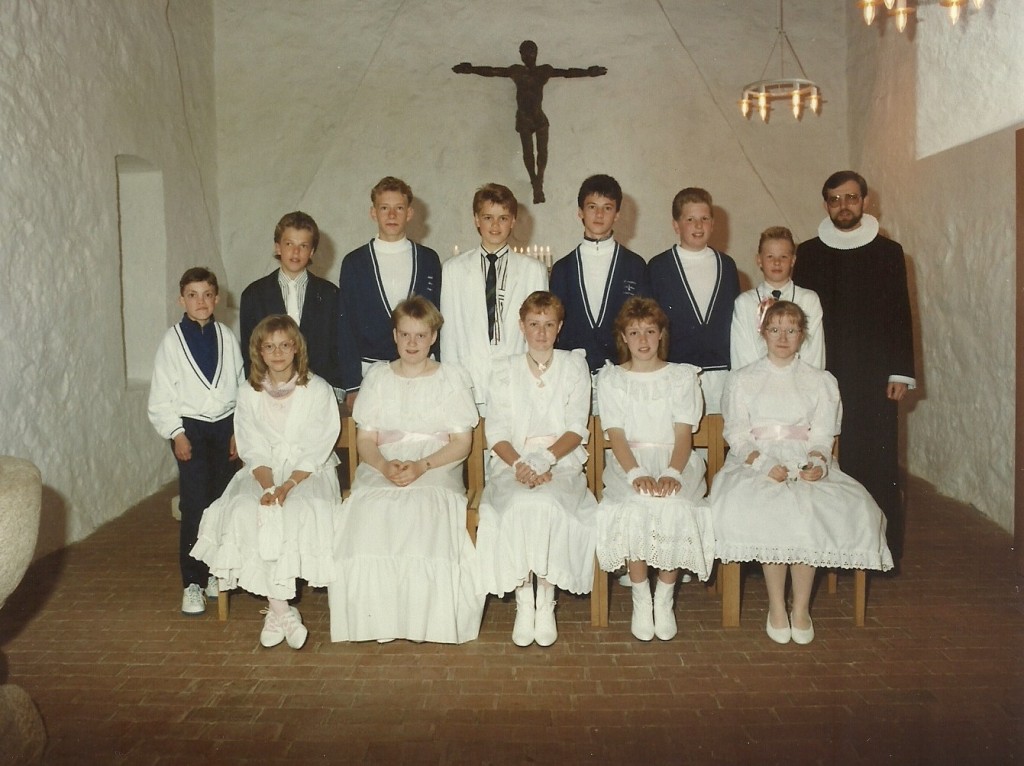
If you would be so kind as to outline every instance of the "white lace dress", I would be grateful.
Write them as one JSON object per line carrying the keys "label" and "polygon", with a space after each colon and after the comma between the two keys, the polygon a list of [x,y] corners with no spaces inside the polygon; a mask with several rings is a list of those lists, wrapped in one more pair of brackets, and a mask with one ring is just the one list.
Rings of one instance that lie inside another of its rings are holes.
{"label": "white lace dress", "polygon": [[[342,506],[334,540],[339,579],[328,589],[332,641],[399,639],[459,644],[478,637],[484,600],[478,584],[477,556],[466,528],[466,498],[460,462],[431,469],[407,487],[396,487],[376,469],[365,463],[358,465],[351,495]],[[353,413],[360,432],[376,432],[381,453],[388,460],[414,461],[433,453],[447,442],[451,433],[470,433],[478,420],[469,376],[462,368],[444,363],[430,375],[409,379],[396,375],[389,363],[377,363],[367,371]]]}
{"label": "white lace dress", "polygon": [[[783,464],[793,477],[811,450],[831,455],[833,438],[839,431],[841,404],[835,377],[798,359],[781,368],[764,358],[730,374],[723,399],[724,435],[731,448],[724,467],[716,476],[711,495],[718,558],[725,562],[799,563],[817,567],[887,570],[894,566],[885,538],[885,517],[864,487],[843,472],[835,461],[824,478],[816,482],[796,480],[777,482],[765,475],[772,465]],[[756,449],[767,458],[757,466],[744,465],[748,455]]]}
{"label": "white lace dress", "polygon": [[[682,472],[680,492],[670,497],[642,496],[634,490],[610,448],[604,473],[604,491],[599,510],[598,560],[603,570],[612,571],[619,569],[625,561],[638,560],[663,570],[685,569],[693,572],[702,580],[709,578],[715,555],[714,534],[709,505],[705,499],[705,460],[694,450]],[[674,446],[674,423],[689,424],[696,432],[703,412],[703,400],[697,376],[699,368],[685,364],[669,364],[655,372],[631,372],[609,362],[599,373],[598,382],[602,429],[623,428],[633,455],[649,475],[656,479],[668,465]]]}
{"label": "white lace dress", "polygon": [[[515,480],[514,470],[493,452],[488,462],[486,486],[481,501],[477,548],[480,555],[483,591],[500,596],[524,583],[531,572],[565,590],[582,595],[592,590],[596,541],[596,501],[587,486],[583,470],[587,454],[583,444],[552,467],[553,481],[531,489]],[[485,426],[489,446],[507,440],[520,454],[549,446],[567,431],[579,434],[586,442],[591,401],[591,375],[582,353],[555,350],[551,366],[542,378],[543,386],[532,376],[525,354],[506,357],[496,361],[490,377],[488,415]]]}
{"label": "white lace dress", "polygon": [[[341,426],[335,392],[324,380],[311,374],[307,386],[297,386],[289,397],[277,400],[245,383],[240,386],[234,420],[237,449],[244,466],[234,476],[222,496],[205,510],[192,556],[207,563],[213,576],[223,579],[223,589],[239,587],[258,595],[285,600],[295,597],[295,579],[300,577],[316,588],[334,581],[335,567],[330,544],[340,497],[334,449]],[[312,474],[290,491],[283,506],[260,506],[263,490],[251,473],[258,466],[271,467],[275,484],[284,483],[296,469]]]}

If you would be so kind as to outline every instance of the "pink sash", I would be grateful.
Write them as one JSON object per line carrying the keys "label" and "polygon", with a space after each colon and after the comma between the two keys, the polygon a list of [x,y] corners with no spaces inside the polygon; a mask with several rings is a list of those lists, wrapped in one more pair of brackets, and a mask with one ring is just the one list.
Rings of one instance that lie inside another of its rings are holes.
{"label": "pink sash", "polygon": [[378,446],[405,441],[421,441],[432,440],[447,444],[450,440],[449,432],[420,433],[395,430],[386,430],[377,432],[377,444]]}
{"label": "pink sash", "polygon": [[809,426],[785,425],[777,424],[775,425],[760,426],[751,429],[752,436],[756,439],[764,441],[775,441],[786,440],[809,441]]}

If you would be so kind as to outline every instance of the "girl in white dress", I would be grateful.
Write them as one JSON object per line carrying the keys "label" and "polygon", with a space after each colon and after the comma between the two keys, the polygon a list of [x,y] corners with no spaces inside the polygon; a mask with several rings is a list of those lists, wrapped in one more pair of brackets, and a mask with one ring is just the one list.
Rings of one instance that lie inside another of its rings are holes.
{"label": "girl in white dress", "polygon": [[587,456],[582,442],[587,438],[591,398],[591,378],[584,354],[553,349],[564,315],[564,306],[555,295],[540,290],[530,295],[520,308],[520,328],[528,344],[527,353],[496,360],[490,378],[486,435],[492,452],[487,469],[487,481],[481,502],[477,547],[480,557],[484,591],[500,596],[514,589],[517,610],[512,639],[517,646],[550,645],[558,638],[555,614],[555,586],[581,595],[592,590],[596,539],[596,501],[588,489],[582,470]]}
{"label": "girl in white dress", "polygon": [[245,468],[236,473],[221,498],[205,510],[192,556],[206,562],[226,590],[238,587],[269,598],[260,643],[268,648],[286,641],[291,648],[300,649],[308,636],[298,611],[287,602],[295,596],[295,579],[300,577],[316,588],[333,582],[335,571],[330,542],[333,536],[333,520],[340,496],[334,449],[341,426],[335,394],[329,384],[309,371],[306,343],[295,322],[286,315],[265,317],[251,334],[249,349],[251,368],[248,384],[240,387],[234,419],[237,450]]}
{"label": "girl in white dress", "polygon": [[[633,610],[631,632],[639,641],[670,640],[678,632],[672,602],[680,567],[693,572],[703,581],[708,578],[714,561],[714,535],[705,490],[705,461],[692,448],[692,436],[699,426],[704,406],[695,366],[665,362],[668,346],[668,319],[655,300],[633,297],[624,304],[615,321],[616,342],[622,365],[606,364],[597,377],[598,399],[601,403],[601,423],[612,448],[604,473],[604,491],[599,512],[598,560],[602,568],[612,573],[626,563],[632,589]],[[653,601],[648,576],[649,565],[660,569]]]}
{"label": "girl in white dress", "polygon": [[365,375],[354,409],[360,462],[349,498],[343,504],[335,541],[338,580],[328,588],[332,641],[404,640],[461,643],[477,638],[485,599],[478,586],[476,553],[466,527],[467,502],[461,467],[471,447],[472,431],[478,419],[470,378],[461,367],[435,362],[429,355],[444,319],[430,301],[416,295],[398,304],[392,315],[398,360],[374,364]]}
{"label": "girl in white dress", "polygon": [[[885,518],[867,491],[855,480],[843,473],[831,457],[833,439],[839,432],[841,405],[837,382],[830,373],[815,368],[796,357],[806,326],[806,316],[797,304],[781,300],[767,309],[761,332],[767,344],[767,357],[730,373],[723,398],[724,434],[731,448],[725,464],[714,480],[711,497],[718,557],[724,562],[761,561],[770,600],[765,632],[777,643],[810,643],[814,636],[809,604],[816,567],[890,570],[894,564],[885,539]],[[792,613],[787,615],[785,593],[787,569],[792,579]]]}

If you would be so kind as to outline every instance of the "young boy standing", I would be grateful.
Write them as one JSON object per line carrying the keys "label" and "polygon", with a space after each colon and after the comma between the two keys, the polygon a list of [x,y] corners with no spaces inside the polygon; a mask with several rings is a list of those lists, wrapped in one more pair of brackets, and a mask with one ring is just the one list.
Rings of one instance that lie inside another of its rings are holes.
{"label": "young boy standing", "polygon": [[487,385],[493,358],[526,352],[526,343],[519,326],[519,309],[531,292],[547,289],[547,275],[544,267],[538,260],[512,252],[508,244],[518,214],[518,203],[511,190],[502,185],[490,183],[479,188],[473,198],[474,222],[482,240],[479,246],[445,262],[442,268],[441,309],[446,322],[441,334],[441,352],[444,362],[462,365],[469,373],[473,382],[475,399],[481,415],[486,415]]}
{"label": "young boy standing", "polygon": [[217,580],[210,577],[207,565],[188,555],[197,540],[198,529],[204,510],[222,494],[234,471],[232,464],[236,456],[233,433],[233,417],[238,387],[244,379],[242,357],[238,342],[229,328],[215,321],[213,313],[219,298],[217,277],[208,269],[197,267],[187,270],[181,278],[179,302],[185,311],[180,322],[168,330],[157,351],[153,371],[148,406],[149,419],[160,436],[170,441],[178,465],[181,520],[179,543],[179,562],[184,590],[181,605],[182,614],[195,615],[205,612],[207,596],[214,598],[218,595]]}
{"label": "young boy standing", "polygon": [[558,260],[551,269],[550,291],[560,298],[565,307],[565,319],[556,344],[557,348],[567,350],[581,348],[585,350],[589,367],[592,373],[599,371],[608,360],[618,363],[613,322],[623,304],[629,297],[650,295],[646,264],[642,257],[619,244],[614,238],[613,228],[621,209],[622,189],[612,176],[600,174],[588,177],[581,185],[578,195],[578,215],[583,224],[583,239],[573,252]]}
{"label": "young boy standing", "polygon": [[[240,305],[241,344],[247,349],[252,331],[261,320],[270,315],[287,314],[298,324],[307,344],[310,370],[330,383],[338,393],[341,389],[339,345],[337,341],[338,313],[338,288],[328,281],[309,273],[308,269],[319,243],[319,228],[312,217],[300,211],[284,215],[275,227],[274,238],[275,258],[280,261],[280,268],[269,275],[253,282],[243,290]],[[246,377],[249,371],[249,358],[244,359]]]}
{"label": "young boy standing", "polygon": [[719,413],[721,396],[726,374],[730,368],[730,332],[734,302],[739,292],[737,268],[731,257],[710,247],[708,243],[714,226],[712,197],[705,189],[690,187],[682,190],[674,197],[672,205],[673,227],[679,238],[679,244],[653,258],[647,266],[654,296],[670,320],[669,362],[693,364],[702,368],[701,382],[707,413]]}
{"label": "young boy standing", "polygon": [[766,229],[760,236],[756,262],[764,277],[763,282],[757,287],[741,294],[735,301],[732,323],[730,349],[732,369],[739,369],[765,356],[768,350],[760,333],[761,323],[768,307],[778,300],[786,300],[798,304],[806,315],[807,325],[799,352],[799,358],[818,369],[825,369],[825,346],[822,322],[823,316],[820,300],[814,291],[798,287],[792,281],[792,274],[796,261],[795,244],[789,228],[778,226]]}
{"label": "young boy standing", "polygon": [[439,303],[441,284],[441,264],[436,251],[406,239],[406,227],[414,215],[412,190],[403,180],[389,176],[380,180],[370,192],[371,203],[370,216],[377,224],[378,234],[373,240],[346,255],[342,263],[339,278],[339,342],[342,361],[341,380],[350,412],[366,369],[374,362],[397,360],[391,315],[393,307],[413,294],[429,299],[435,306]]}

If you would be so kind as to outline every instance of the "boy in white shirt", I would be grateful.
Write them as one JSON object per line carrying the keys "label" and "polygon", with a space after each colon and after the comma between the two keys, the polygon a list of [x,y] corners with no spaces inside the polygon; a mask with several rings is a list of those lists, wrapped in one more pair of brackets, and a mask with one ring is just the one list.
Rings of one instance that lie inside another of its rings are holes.
{"label": "boy in white shirt", "polygon": [[525,353],[526,343],[519,328],[519,309],[530,293],[547,288],[547,270],[538,260],[512,252],[508,244],[518,214],[518,202],[509,188],[499,184],[489,183],[477,189],[473,201],[474,222],[481,238],[479,246],[446,261],[442,267],[441,310],[446,322],[441,332],[441,355],[444,362],[459,364],[469,372],[473,383],[475,399],[481,416],[486,416],[487,384],[493,359],[508,355]]}
{"label": "boy in white shirt", "polygon": [[776,300],[785,300],[798,304],[803,310],[807,319],[807,327],[799,353],[800,359],[819,369],[825,369],[825,349],[822,308],[818,296],[814,291],[798,287],[792,282],[792,274],[796,261],[794,238],[788,228],[777,226],[766,229],[760,236],[756,262],[764,277],[764,281],[759,286],[740,295],[734,305],[730,345],[731,369],[739,369],[765,356],[767,352],[765,342],[760,333],[761,323],[765,312]]}

